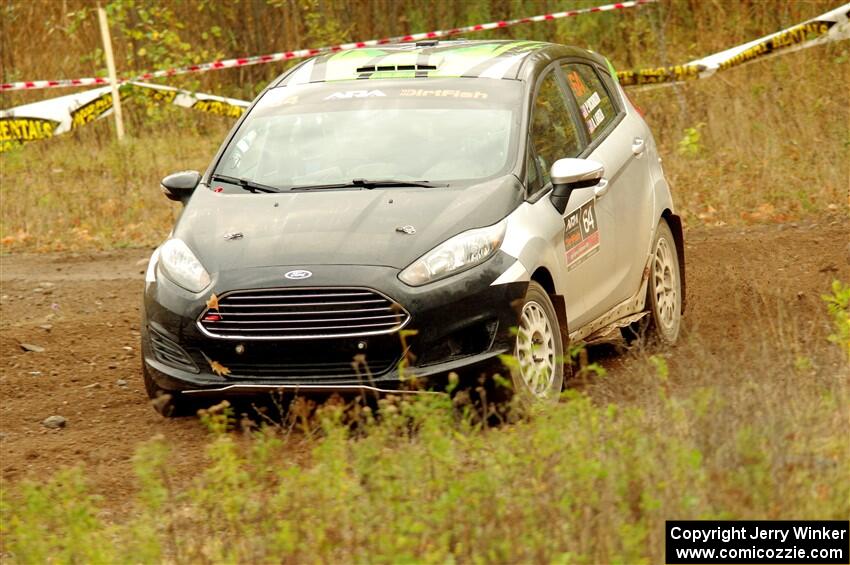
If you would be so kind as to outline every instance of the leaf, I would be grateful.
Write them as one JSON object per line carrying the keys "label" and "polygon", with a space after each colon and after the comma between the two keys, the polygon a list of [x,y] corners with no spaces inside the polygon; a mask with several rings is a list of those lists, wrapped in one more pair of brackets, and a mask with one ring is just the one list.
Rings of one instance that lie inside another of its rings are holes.
{"label": "leaf", "polygon": [[219,303],[217,295],[214,292],[207,301],[206,304],[207,308],[210,309],[219,310]]}
{"label": "leaf", "polygon": [[224,366],[218,362],[213,360],[208,359],[208,362],[211,368],[212,372],[219,376],[226,376],[231,373],[230,369]]}

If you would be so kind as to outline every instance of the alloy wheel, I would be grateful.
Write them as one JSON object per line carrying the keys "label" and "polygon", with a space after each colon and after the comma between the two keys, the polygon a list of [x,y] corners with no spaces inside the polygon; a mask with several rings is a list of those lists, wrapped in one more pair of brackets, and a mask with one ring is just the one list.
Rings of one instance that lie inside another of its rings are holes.
{"label": "alloy wheel", "polygon": [[671,247],[665,237],[658,240],[653,261],[653,289],[657,311],[657,321],[664,329],[669,331],[675,326],[678,313],[679,297],[678,271],[672,253]]}
{"label": "alloy wheel", "polygon": [[544,309],[541,305],[534,301],[529,301],[523,306],[517,335],[516,354],[522,379],[532,394],[537,397],[544,398],[551,389],[555,374],[556,354],[553,329]]}

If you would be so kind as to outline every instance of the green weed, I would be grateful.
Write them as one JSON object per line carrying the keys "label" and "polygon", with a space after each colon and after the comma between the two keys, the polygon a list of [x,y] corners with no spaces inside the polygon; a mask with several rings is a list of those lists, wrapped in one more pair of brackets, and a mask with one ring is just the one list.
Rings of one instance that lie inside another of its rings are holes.
{"label": "green weed", "polygon": [[[633,384],[649,387],[639,403],[601,404],[579,390],[567,389],[560,404],[524,415],[509,425],[490,427],[447,395],[381,398],[377,413],[364,404],[334,400],[318,406],[300,399],[288,408],[302,432],[293,433],[288,420],[237,427],[235,411],[226,401],[199,414],[210,433],[206,462],[186,487],[178,488],[171,461],[178,456],[161,435],[140,446],[134,461],[137,491],[135,507],[124,522],[110,522],[101,517],[102,501],[89,495],[81,471],[65,471],[42,483],[23,483],[3,495],[1,511],[5,555],[9,563],[133,563],[472,562],[646,563],[663,561],[664,521],[670,519],[842,519],[850,513],[850,486],[845,479],[850,460],[845,433],[850,402],[844,345],[808,351],[805,357],[782,353],[788,346],[768,333],[734,357],[730,351],[720,364],[699,345],[685,345],[694,357],[676,365],[657,354],[632,360]],[[837,284],[828,304],[833,318],[846,329],[847,285]],[[715,369],[738,367],[727,379]]]}
{"label": "green weed", "polygon": [[685,128],[683,137],[680,140],[677,147],[677,152],[681,155],[689,157],[696,157],[705,150],[702,144],[702,135],[700,129],[706,125],[705,123],[700,123],[696,125],[697,126]]}
{"label": "green weed", "polygon": [[834,331],[829,337],[830,341],[837,344],[845,350],[850,361],[850,285],[835,279],[832,284],[832,290],[831,294],[827,294],[822,297],[826,303],[832,320]]}

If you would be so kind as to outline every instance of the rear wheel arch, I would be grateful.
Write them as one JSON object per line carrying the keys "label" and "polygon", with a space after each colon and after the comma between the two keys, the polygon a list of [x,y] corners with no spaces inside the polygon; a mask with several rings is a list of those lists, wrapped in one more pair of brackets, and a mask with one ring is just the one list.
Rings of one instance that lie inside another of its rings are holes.
{"label": "rear wheel arch", "polygon": [[676,246],[677,255],[681,285],[681,311],[684,315],[686,304],[686,299],[687,295],[686,290],[685,263],[684,237],[682,223],[680,216],[676,215],[669,208],[662,211],[662,219],[666,222],[672,233]]}

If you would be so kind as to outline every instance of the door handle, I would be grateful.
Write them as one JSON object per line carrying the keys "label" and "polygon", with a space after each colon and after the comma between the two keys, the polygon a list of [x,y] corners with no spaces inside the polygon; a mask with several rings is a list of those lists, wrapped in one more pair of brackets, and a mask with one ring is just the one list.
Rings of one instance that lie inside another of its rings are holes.
{"label": "door handle", "polygon": [[599,182],[594,188],[594,194],[597,199],[605,195],[608,191],[609,187],[609,183],[607,179],[602,178]]}
{"label": "door handle", "polygon": [[644,139],[639,137],[635,137],[632,144],[632,151],[634,155],[639,156],[644,152],[646,147]]}

